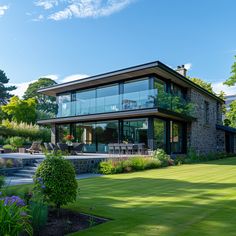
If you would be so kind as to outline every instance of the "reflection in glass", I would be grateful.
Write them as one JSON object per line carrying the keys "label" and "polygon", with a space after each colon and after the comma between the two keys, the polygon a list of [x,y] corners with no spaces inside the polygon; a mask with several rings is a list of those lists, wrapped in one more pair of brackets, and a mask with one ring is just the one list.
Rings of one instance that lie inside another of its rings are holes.
{"label": "reflection in glass", "polygon": [[171,149],[171,153],[181,153],[183,148],[183,141],[182,143],[183,137],[183,125],[180,123],[171,121],[170,125],[171,129],[170,128],[171,133],[170,137]]}
{"label": "reflection in glass", "polygon": [[65,139],[66,135],[70,134],[70,126],[69,124],[65,124],[63,125],[58,125],[58,141],[64,143],[67,141]]}
{"label": "reflection in glass", "polygon": [[166,150],[166,122],[163,120],[158,119],[154,119],[154,149],[160,148]]}

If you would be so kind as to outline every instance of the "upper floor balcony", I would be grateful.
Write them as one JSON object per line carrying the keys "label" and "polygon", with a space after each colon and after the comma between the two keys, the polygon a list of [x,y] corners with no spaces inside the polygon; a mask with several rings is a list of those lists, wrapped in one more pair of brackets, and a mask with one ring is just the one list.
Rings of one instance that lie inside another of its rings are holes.
{"label": "upper floor balcony", "polygon": [[194,117],[194,105],[184,99],[166,92],[161,91],[159,94],[157,89],[150,89],[142,91],[127,93],[116,95],[107,96],[95,98],[76,98],[76,101],[64,101],[66,100],[58,101],[58,110],[55,118],[71,117],[75,116],[90,115],[95,114],[127,111],[147,109],[154,108],[160,108],[165,111],[171,111],[185,116]]}

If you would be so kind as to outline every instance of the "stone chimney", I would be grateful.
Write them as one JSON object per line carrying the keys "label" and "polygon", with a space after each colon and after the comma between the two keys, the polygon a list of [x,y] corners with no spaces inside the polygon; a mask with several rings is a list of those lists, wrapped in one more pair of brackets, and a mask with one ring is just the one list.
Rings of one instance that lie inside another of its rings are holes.
{"label": "stone chimney", "polygon": [[176,71],[183,76],[186,77],[187,73],[187,70],[184,65],[180,66],[177,66],[177,67]]}

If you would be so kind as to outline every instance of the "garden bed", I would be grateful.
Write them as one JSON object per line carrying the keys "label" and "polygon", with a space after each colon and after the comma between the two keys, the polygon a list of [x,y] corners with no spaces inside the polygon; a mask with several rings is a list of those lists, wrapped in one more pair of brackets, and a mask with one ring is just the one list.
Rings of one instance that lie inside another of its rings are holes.
{"label": "garden bed", "polygon": [[108,221],[108,219],[101,218],[94,216],[68,210],[64,209],[61,209],[59,218],[57,215],[57,211],[54,209],[50,209],[49,212],[48,216],[48,220],[45,227],[42,229],[40,231],[37,235],[40,236],[62,236],[71,233],[83,230],[87,228],[93,227],[93,226],[104,223]]}

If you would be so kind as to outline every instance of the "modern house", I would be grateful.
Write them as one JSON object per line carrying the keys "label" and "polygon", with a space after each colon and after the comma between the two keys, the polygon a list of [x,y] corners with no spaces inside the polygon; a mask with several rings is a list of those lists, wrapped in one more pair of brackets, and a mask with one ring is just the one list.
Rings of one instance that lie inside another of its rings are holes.
{"label": "modern house", "polygon": [[146,147],[151,150],[158,148],[163,148],[169,153],[173,154],[178,153],[186,153],[190,147],[200,153],[219,152],[227,151],[232,152],[236,150],[235,137],[236,130],[222,126],[222,108],[223,100],[194,83],[186,77],[186,70],[183,66],[179,66],[176,71],[158,61],[153,62],[119,70],[53,86],[39,90],[43,94],[57,97],[58,110],[55,118],[38,121],[38,124],[51,125],[52,134],[51,138],[53,143],[62,142],[67,134],[73,134],[75,141],[85,143],[84,152],[99,152],[103,153],[108,152],[108,143],[121,143],[125,141],[132,143],[145,143]]}

